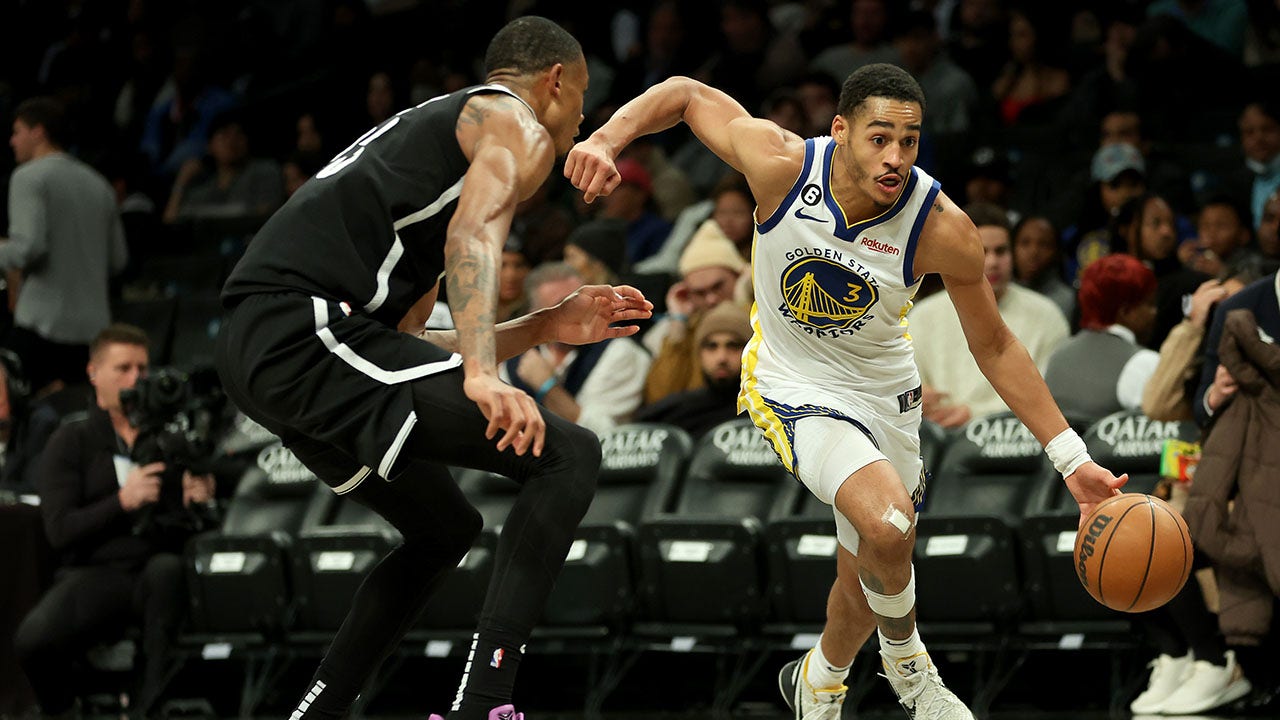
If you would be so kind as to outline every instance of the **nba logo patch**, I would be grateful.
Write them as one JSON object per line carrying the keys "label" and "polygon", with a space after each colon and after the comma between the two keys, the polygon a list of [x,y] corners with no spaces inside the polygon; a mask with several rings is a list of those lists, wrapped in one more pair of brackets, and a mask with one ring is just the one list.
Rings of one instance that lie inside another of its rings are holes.
{"label": "nba logo patch", "polygon": [[501,647],[494,650],[490,663],[490,667],[497,669],[501,667],[502,662],[504,655],[504,651]]}

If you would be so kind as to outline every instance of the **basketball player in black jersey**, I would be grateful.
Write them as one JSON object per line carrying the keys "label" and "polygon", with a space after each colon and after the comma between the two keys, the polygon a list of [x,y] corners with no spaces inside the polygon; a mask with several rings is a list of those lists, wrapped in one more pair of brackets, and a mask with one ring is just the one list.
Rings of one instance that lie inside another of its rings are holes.
{"label": "basketball player in black jersey", "polygon": [[[522,649],[543,606],[594,490],[601,452],[595,435],[542,410],[530,396],[498,380],[497,363],[545,341],[581,344],[633,334],[637,327],[612,324],[648,317],[653,307],[633,287],[587,286],[555,307],[495,326],[499,259],[516,204],[537,190],[577,135],[588,77],[581,46],[562,28],[541,17],[515,19],[497,34],[486,51],[487,84],[458,91],[403,111],[367,132],[301,188],[263,227],[223,288],[227,316],[219,335],[217,362],[227,393],[245,413],[275,433],[324,483],[381,514],[403,534],[405,542],[380,562],[364,582],[292,720],[340,717],[415,619],[437,581],[465,555],[481,528],[481,518],[457,488],[445,466],[473,467],[507,475],[523,486],[500,536],[493,575],[451,719],[512,719],[511,692]],[[457,332],[397,333],[428,313],[444,276]]]}

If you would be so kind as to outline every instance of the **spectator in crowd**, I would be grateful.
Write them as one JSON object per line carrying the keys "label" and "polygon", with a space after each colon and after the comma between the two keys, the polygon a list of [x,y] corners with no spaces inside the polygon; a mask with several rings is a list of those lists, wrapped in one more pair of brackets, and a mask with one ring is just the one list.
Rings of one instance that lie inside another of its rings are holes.
{"label": "spectator in crowd", "polygon": [[1095,153],[1091,163],[1091,175],[1095,189],[1088,198],[1079,223],[1065,231],[1063,239],[1065,246],[1073,250],[1074,261],[1068,269],[1073,278],[1091,263],[1114,250],[1124,250],[1124,240],[1112,236],[1114,223],[1121,207],[1132,198],[1143,195],[1147,191],[1145,162],[1136,146],[1121,143],[1101,146]]}
{"label": "spectator in crowd", "polygon": [[1204,343],[1208,322],[1218,304],[1263,275],[1260,262],[1250,262],[1238,267],[1224,280],[1213,279],[1205,282],[1191,295],[1185,318],[1172,329],[1160,347],[1158,364],[1143,393],[1142,407],[1144,414],[1152,419],[1164,421],[1182,421],[1195,419],[1191,401],[1199,380],[1204,354]]}
{"label": "spectator in crowd", "polygon": [[307,111],[298,116],[295,125],[295,140],[294,149],[299,152],[323,156],[327,147],[322,129],[315,112]]}
{"label": "spectator in crowd", "polygon": [[694,334],[692,347],[702,382],[702,387],[672,394],[639,409],[634,419],[639,422],[659,422],[673,424],[687,431],[696,439],[715,426],[735,417],[743,348],[752,335],[748,310],[730,299],[717,305],[701,319]]}
{"label": "spectator in crowd", "polygon": [[680,168],[671,162],[663,148],[650,138],[627,147],[626,156],[639,162],[650,175],[653,204],[664,221],[674,221],[678,214],[698,198],[688,178]]}
{"label": "spectator in crowd", "polygon": [[969,160],[964,177],[965,198],[968,204],[991,204],[1000,207],[1007,207],[1011,186],[1009,162],[1003,151],[985,145],[974,150]]}
{"label": "spectator in crowd", "polygon": [[711,192],[713,207],[711,216],[725,236],[732,242],[744,260],[749,262],[751,257],[751,245],[754,238],[755,224],[755,201],[745,177],[736,172],[729,172],[724,175]]}
{"label": "spectator in crowd", "polygon": [[518,235],[510,234],[503,246],[499,278],[498,299],[495,321],[500,323],[527,314],[527,302],[525,292],[525,282],[532,268],[529,258],[524,251],[523,243]]}
{"label": "spectator in crowd", "polygon": [[1246,309],[1252,312],[1260,334],[1275,341],[1280,337],[1280,275],[1273,273],[1246,287],[1231,297],[1221,302],[1218,311],[1213,315],[1205,346],[1204,361],[1198,385],[1192,404],[1197,421],[1202,427],[1207,425],[1224,407],[1230,403],[1238,388],[1238,383],[1229,370],[1221,365],[1219,359],[1219,349],[1222,339],[1225,316],[1233,310]]}
{"label": "spectator in crowd", "polygon": [[1138,149],[1142,157],[1148,186],[1155,192],[1166,198],[1174,208],[1188,211],[1193,207],[1190,184],[1187,173],[1178,159],[1163,152],[1145,135],[1141,115],[1134,109],[1114,109],[1104,115],[1099,124],[1099,147],[1121,144],[1130,145]]}
{"label": "spectator in crowd", "polygon": [[0,271],[20,271],[23,277],[15,311],[14,326],[6,344],[20,356],[34,392],[52,389],[50,385],[83,383],[89,343],[109,322],[108,280],[126,267],[127,251],[114,191],[104,176],[65,152],[67,122],[60,102],[50,98],[32,98],[17,106],[10,143],[19,166],[11,175],[9,191],[9,239],[0,244]]}
{"label": "spectator in crowd", "polygon": [[672,285],[666,296],[666,310],[644,336],[643,342],[654,358],[645,386],[644,398],[647,403],[652,403],[673,393],[694,389],[700,385],[702,378],[694,361],[695,347],[691,340],[702,317],[712,308],[733,297],[735,286],[747,265],[716,222],[708,219],[700,227],[682,254],[679,265],[680,280]]}
{"label": "spectator in crowd", "polygon": [[[854,0],[850,4],[849,28],[851,34],[850,41],[824,49],[815,56],[809,66],[811,70],[824,73],[838,83],[842,83],[852,72],[865,65],[875,63],[896,63],[899,59],[897,52],[890,42],[890,23],[888,0]],[[831,116],[827,115],[828,125]]]}
{"label": "spectator in crowd", "polygon": [[971,77],[942,52],[942,43],[933,14],[924,10],[913,10],[907,14],[894,40],[901,64],[919,81],[931,110],[925,121],[925,131],[933,134],[952,135],[969,132],[975,124],[978,107],[978,91]]}
{"label": "spectator in crowd", "polygon": [[1141,406],[1143,391],[1158,362],[1158,353],[1141,346],[1154,326],[1156,280],[1153,272],[1134,256],[1116,253],[1100,259],[1084,270],[1079,291],[1080,330],[1056,349],[1050,357],[1044,380],[1066,416],[1094,420],[1123,409],[1133,410]]}
{"label": "spectator in crowd", "polygon": [[[975,361],[964,353],[956,354],[953,349],[967,346],[958,317],[948,293],[937,293],[920,301],[908,315],[916,358],[923,385],[923,416],[944,427],[958,427],[972,418],[1007,410],[1007,406],[983,376]],[[1052,300],[1012,282],[1012,268],[1010,230],[1004,209],[990,205],[969,205],[965,210],[974,223],[983,242],[986,260],[985,275],[993,290],[1001,316],[1012,332],[1023,344],[1042,373],[1053,351],[1068,337],[1068,322]]]}
{"label": "spectator in crowd", "polygon": [[1263,206],[1261,218],[1257,228],[1257,250],[1263,259],[1280,261],[1280,191],[1272,193]]}
{"label": "spectator in crowd", "polygon": [[[621,337],[586,346],[554,344],[535,347],[503,364],[505,379],[526,392],[552,412],[600,435],[626,421],[640,404],[643,384],[651,362],[648,353],[631,338]],[[531,311],[554,306],[583,285],[583,278],[565,263],[546,263],[535,268],[527,278],[526,287]]]}
{"label": "spectator in crowd", "polygon": [[1051,64],[1060,56],[1046,46],[1046,33],[1052,29],[1048,23],[1034,24],[1026,8],[1020,8],[1009,12],[1009,41],[1010,60],[992,86],[992,95],[998,104],[1000,117],[1006,126],[1013,126],[1027,119],[1023,114],[1029,109],[1062,97],[1070,91],[1070,77],[1066,70]]}
{"label": "spectator in crowd", "polygon": [[[0,488],[22,493],[35,493],[34,459],[40,448],[31,443],[27,419],[27,403],[29,390],[21,365],[21,360],[11,351],[0,348]],[[43,439],[47,439],[47,433],[43,433]]]}
{"label": "spectator in crowd", "polygon": [[517,204],[516,213],[512,223],[512,232],[522,239],[524,251],[533,266],[549,260],[560,260],[563,256],[565,241],[574,227],[573,216],[569,209],[551,199],[550,188],[557,179],[553,173],[529,198]]}
{"label": "spectator in crowd", "polygon": [[617,164],[617,170],[621,179],[621,185],[610,195],[600,199],[601,204],[600,217],[624,220],[627,224],[626,243],[626,254],[631,262],[637,262],[647,258],[659,251],[671,230],[671,224],[653,211],[652,206],[653,185],[650,173],[635,159],[622,159]]}
{"label": "spectator in crowd", "polygon": [[1114,7],[1109,7],[1103,25],[1102,62],[1082,74],[1072,93],[1068,108],[1064,109],[1063,124],[1068,134],[1076,137],[1074,146],[1085,147],[1093,143],[1093,138],[1086,133],[1115,108],[1135,107],[1138,101],[1138,90],[1127,66],[1128,57],[1142,19],[1142,8],[1116,3]]}
{"label": "spectator in crowd", "polygon": [[808,118],[803,106],[800,101],[792,91],[785,89],[774,92],[766,99],[762,108],[762,116],[786,130],[795,134],[803,136],[808,126]]}
{"label": "spectator in crowd", "polygon": [[166,223],[214,219],[230,220],[241,219],[255,223],[262,222],[284,201],[284,185],[280,167],[273,160],[251,157],[250,141],[241,118],[235,114],[226,114],[211,124],[207,153],[212,162],[212,168],[207,170],[201,159],[194,158],[185,162],[179,172],[164,213]]}
{"label": "spectator in crowd", "polygon": [[1177,219],[1171,207],[1162,197],[1152,194],[1144,194],[1129,200],[1120,208],[1114,221],[1112,234],[1117,240],[1116,250],[1125,250],[1151,268],[1157,279],[1156,305],[1157,311],[1155,326],[1146,342],[1149,348],[1158,348],[1174,325],[1182,320],[1186,299],[1204,282],[1213,276],[1184,267],[1177,256]]}
{"label": "spectator in crowd", "polygon": [[954,61],[968,72],[979,88],[989,88],[1001,72],[1009,56],[1009,26],[1002,4],[997,0],[960,0],[950,18],[950,26],[948,34],[949,54]]}
{"label": "spectator in crowd", "polygon": [[299,150],[295,150],[283,164],[281,168],[285,198],[291,197],[305,182],[311,178],[324,167],[326,161],[322,155]]}
{"label": "spectator in crowd", "polygon": [[1076,305],[1075,291],[1062,280],[1062,266],[1060,246],[1056,230],[1047,218],[1040,216],[1023,218],[1013,229],[1013,265],[1014,279],[1019,285],[1038,292],[1052,300],[1067,318],[1072,317]]}
{"label": "spectator in crowd", "polygon": [[793,36],[775,31],[769,17],[767,3],[763,0],[724,0],[720,5],[720,28],[724,44],[697,72],[696,76],[711,85],[723,90],[748,107],[759,107],[771,91],[792,82],[804,71],[805,55]]}
{"label": "spectator in crowd", "polygon": [[652,4],[647,20],[642,51],[634,53],[622,63],[614,85],[616,96],[637,94],[651,86],[674,75],[691,74],[694,64],[681,4],[675,0],[660,0]]}
{"label": "spectator in crowd", "polygon": [[1260,224],[1266,199],[1280,189],[1280,111],[1271,101],[1256,101],[1248,104],[1240,115],[1238,126],[1241,139],[1241,144],[1249,177],[1247,185],[1254,230]]}
{"label": "spectator in crowd", "polygon": [[366,122],[367,127],[374,127],[391,117],[397,106],[395,91],[390,74],[384,71],[378,71],[369,76],[366,90],[365,105],[367,117]]}
{"label": "spectator in crowd", "polygon": [[1210,198],[1202,204],[1197,219],[1198,236],[1194,242],[1182,243],[1179,253],[1187,252],[1183,262],[1192,269],[1213,276],[1219,276],[1229,268],[1246,260],[1254,252],[1248,248],[1250,237],[1248,222],[1241,209],[1227,196],[1218,195]]}
{"label": "spectator in crowd", "polygon": [[238,105],[239,101],[233,94],[208,82],[206,62],[196,51],[182,50],[176,57],[168,92],[162,90],[149,112],[141,140],[140,149],[150,162],[153,175],[162,178],[174,178],[188,160],[201,158],[206,151],[213,121]]}
{"label": "spectator in crowd", "polygon": [[114,324],[95,336],[87,369],[97,402],[83,416],[66,423],[55,432],[42,456],[39,486],[45,530],[54,549],[62,554],[62,565],[52,586],[21,623],[14,640],[14,649],[47,717],[72,712],[75,695],[67,680],[67,671],[76,657],[105,635],[120,633],[130,624],[141,624],[140,651],[144,658],[139,689],[131,709],[141,718],[153,710],[171,661],[169,652],[187,605],[181,554],[186,532],[154,532],[150,512],[183,512],[180,508],[158,510],[163,482],[180,483],[183,508],[210,502],[214,495],[214,478],[185,472],[173,478],[161,462],[139,466],[128,459],[139,434],[121,408],[120,391],[132,388],[148,369],[148,338],[139,328]]}
{"label": "spectator in crowd", "polygon": [[589,221],[575,229],[568,237],[564,251],[564,262],[572,267],[585,284],[616,284],[620,275],[626,271],[627,263],[626,224],[610,217]]}
{"label": "spectator in crowd", "polygon": [[831,119],[835,113],[842,79],[838,81],[823,72],[808,72],[796,83],[795,94],[804,109],[806,117],[806,130],[801,137],[820,136],[829,133]]}

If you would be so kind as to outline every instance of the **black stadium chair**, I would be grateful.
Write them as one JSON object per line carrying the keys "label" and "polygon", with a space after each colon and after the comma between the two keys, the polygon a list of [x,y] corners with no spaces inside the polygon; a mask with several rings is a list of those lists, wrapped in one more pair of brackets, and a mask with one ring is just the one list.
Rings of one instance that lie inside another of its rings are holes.
{"label": "black stadium chair", "polygon": [[220,299],[215,295],[198,297],[179,297],[175,316],[172,346],[169,362],[184,369],[191,370],[213,366],[215,343],[223,315]]}
{"label": "black stadium chair", "polygon": [[191,630],[195,635],[242,636],[252,640],[277,637],[292,621],[292,598],[288,554],[300,528],[318,523],[335,496],[295,459],[283,448],[277,448],[270,472],[253,466],[241,480],[228,508],[220,531],[194,538],[187,546],[187,572],[191,603]]}
{"label": "black stadium chair", "polygon": [[594,498],[579,528],[548,602],[544,623],[555,628],[594,626],[616,627],[634,615],[636,609],[634,544],[637,527],[644,521],[655,516],[669,504],[691,452],[692,442],[687,433],[674,426],[638,423],[618,427],[602,436],[602,465]]}
{"label": "black stadium chair", "polygon": [[299,639],[325,639],[339,628],[346,616],[355,592],[371,569],[400,542],[399,532],[375,512],[344,496],[337,496],[323,519],[317,524],[303,528],[296,540],[291,554],[297,614],[293,637]]}
{"label": "black stadium chair", "polygon": [[697,444],[684,482],[670,512],[643,523],[640,528],[641,595],[645,603],[645,633],[665,634],[664,627],[686,624],[722,626],[729,635],[735,626],[750,625],[763,619],[768,603],[761,556],[763,527],[772,518],[792,512],[802,488],[781,465],[770,446],[746,418],[737,418],[713,428]]}
{"label": "black stadium chair", "polygon": [[990,623],[1011,618],[1022,608],[1015,532],[1038,479],[1044,477],[1048,463],[1040,444],[1011,412],[974,419],[964,426],[949,444],[927,490],[924,510],[918,517],[914,562],[917,570],[917,598],[920,617],[935,622]]}

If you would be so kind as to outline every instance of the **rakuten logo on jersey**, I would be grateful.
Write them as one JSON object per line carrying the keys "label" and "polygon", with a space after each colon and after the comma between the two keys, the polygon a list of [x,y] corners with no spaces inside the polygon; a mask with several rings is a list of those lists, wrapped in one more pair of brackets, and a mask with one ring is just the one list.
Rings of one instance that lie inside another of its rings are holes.
{"label": "rakuten logo on jersey", "polygon": [[862,237],[861,244],[871,250],[877,252],[896,256],[900,254],[899,248],[881,242],[877,239]]}

